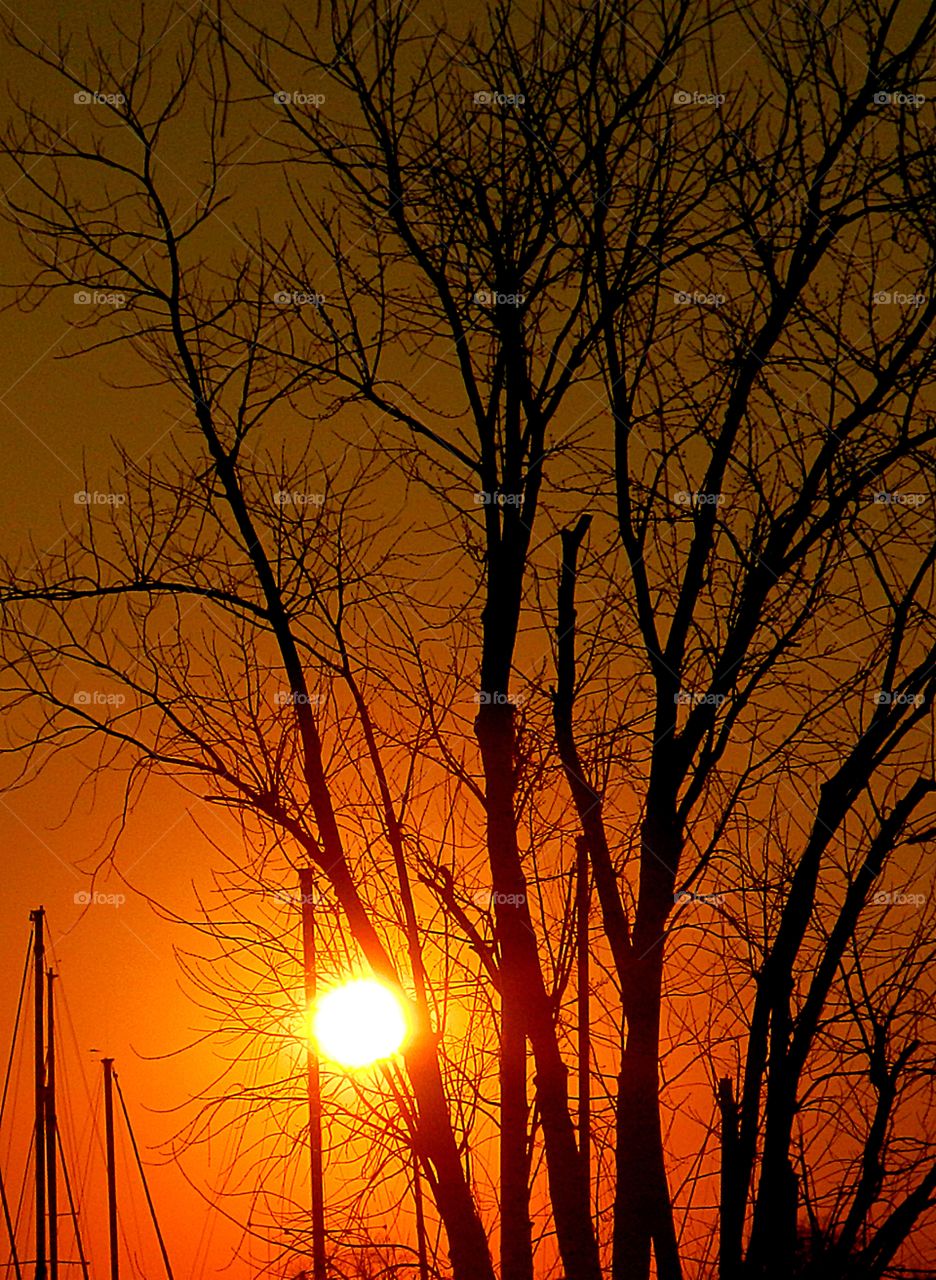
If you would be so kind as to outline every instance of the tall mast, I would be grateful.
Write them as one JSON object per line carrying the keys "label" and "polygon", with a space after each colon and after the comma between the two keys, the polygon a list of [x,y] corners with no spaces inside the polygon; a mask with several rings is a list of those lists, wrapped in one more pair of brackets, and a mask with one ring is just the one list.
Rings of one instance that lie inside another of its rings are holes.
{"label": "tall mast", "polygon": [[48,1280],[46,1257],[46,1194],[45,1097],[44,994],[44,910],[41,906],[30,914],[33,927],[34,997],[35,1141],[35,1225],[36,1247],[35,1280]]}
{"label": "tall mast", "polygon": [[116,1180],[113,1099],[113,1058],[103,1058],[102,1063],[104,1070],[104,1085],[107,1177],[110,1251],[110,1272],[111,1280],[119,1280]]}
{"label": "tall mast", "polygon": [[55,1037],[53,983],[56,976],[50,968],[47,972],[47,1065],[45,1099],[46,1103],[45,1120],[46,1168],[48,1207],[49,1280],[58,1280],[58,1226],[56,1157],[57,1145],[57,1128],[55,1082]]}
{"label": "tall mast", "polygon": [[588,846],[584,838],[580,836],[576,843],[576,918],[578,1055],[578,1082],[579,1104],[578,1112],[579,1144],[582,1162],[590,1188],[591,1138],[590,1061],[589,960],[589,917],[590,895]]}
{"label": "tall mast", "polygon": [[[320,1077],[318,1056],[312,1043],[311,1029],[307,1031],[307,1065],[309,1132],[311,1172],[312,1250],[312,1280],[326,1280],[323,1162],[322,1146]],[[311,1012],[316,994],[316,956],[313,906],[315,901],[314,870],[302,867],[299,872],[306,1007]]]}

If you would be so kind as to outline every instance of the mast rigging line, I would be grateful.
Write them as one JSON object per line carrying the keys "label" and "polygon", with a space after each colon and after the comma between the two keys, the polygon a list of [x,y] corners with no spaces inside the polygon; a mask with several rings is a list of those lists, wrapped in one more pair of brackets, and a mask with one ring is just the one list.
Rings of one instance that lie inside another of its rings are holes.
{"label": "mast rigging line", "polygon": [[0,1195],[5,1223],[7,1230],[11,1253],[11,1260],[17,1280],[22,1280],[18,1253],[17,1251],[15,1233],[10,1213],[4,1180],[0,1170]]}
{"label": "mast rigging line", "polygon": [[84,1252],[78,1216],[72,1192],[71,1182],[66,1164],[64,1147],[62,1143],[61,1132],[57,1129],[56,1136],[59,1159],[62,1170],[64,1183],[72,1221],[75,1238],[83,1280],[90,1280],[88,1264]]}
{"label": "mast rigging line", "polygon": [[113,1077],[119,1101],[141,1178],[146,1199],[160,1248],[168,1279],[174,1280],[173,1274],[168,1254],[156,1213],[155,1207],[150,1191],[143,1163],[140,1155],[127,1108],[117,1074],[113,1072]]}
{"label": "mast rigging line", "polygon": [[23,1005],[30,969],[30,964],[32,952],[32,939],[31,935],[26,951],[26,957],[21,982],[16,1014],[4,1081],[2,1097],[0,1101],[0,1121],[2,1121],[6,1103],[16,1044],[21,1018]]}

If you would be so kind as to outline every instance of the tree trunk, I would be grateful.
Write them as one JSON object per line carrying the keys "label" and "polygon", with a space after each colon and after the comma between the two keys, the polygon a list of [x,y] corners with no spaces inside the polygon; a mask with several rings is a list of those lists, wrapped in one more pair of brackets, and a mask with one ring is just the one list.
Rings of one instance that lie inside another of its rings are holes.
{"label": "tree trunk", "polygon": [[[568,1070],[559,1050],[550,1002],[543,979],[520,859],[513,805],[515,740],[512,705],[494,697],[480,706],[476,727],[487,787],[488,831],[498,939],[501,953],[502,1006],[505,1032],[516,1015],[532,1045],[536,1072],[535,1086],[541,1114],[551,1203],[567,1280],[601,1280],[597,1244],[591,1218],[588,1182],[577,1146],[568,1093]],[[505,1076],[502,1063],[502,1082],[517,1089],[516,1095],[502,1096],[502,1123],[512,1127],[501,1135],[502,1232],[514,1236],[510,1256],[520,1261],[524,1240],[530,1237],[525,1095],[524,1090],[523,1145],[517,1141],[519,1115],[503,1109],[511,1100],[519,1111],[519,1079]],[[519,1064],[511,1062],[507,1068],[519,1076]],[[516,1145],[508,1146],[508,1136]]]}
{"label": "tree trunk", "polygon": [[617,1130],[617,1180],[614,1215],[613,1280],[649,1280],[651,1244],[659,1280],[681,1280],[681,1268],[663,1152],[658,1070],[665,919],[672,904],[679,845],[674,822],[661,821],[654,809],[653,785],[642,830],[639,904],[635,921],[631,984],[627,997],[627,1035],[619,1076]]}

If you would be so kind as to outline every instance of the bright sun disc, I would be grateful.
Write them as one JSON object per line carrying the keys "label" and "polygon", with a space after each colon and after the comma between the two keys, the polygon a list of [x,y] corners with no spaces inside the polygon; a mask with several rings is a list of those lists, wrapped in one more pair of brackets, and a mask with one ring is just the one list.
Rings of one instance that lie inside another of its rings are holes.
{"label": "bright sun disc", "polygon": [[312,1017],[311,1028],[314,1041],[323,1055],[347,1067],[362,1067],[391,1056],[399,1050],[407,1033],[406,1015],[399,999],[391,989],[375,979],[364,978],[350,981],[327,992],[316,1003]]}

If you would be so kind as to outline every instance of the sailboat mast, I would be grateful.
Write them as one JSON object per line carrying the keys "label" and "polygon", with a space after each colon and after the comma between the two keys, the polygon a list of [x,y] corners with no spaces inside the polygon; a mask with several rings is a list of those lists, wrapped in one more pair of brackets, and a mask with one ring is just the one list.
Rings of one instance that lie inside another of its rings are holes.
{"label": "sailboat mast", "polygon": [[48,1280],[46,1257],[46,1198],[45,1095],[44,994],[44,910],[41,906],[30,915],[33,927],[34,999],[35,1137],[35,1225],[36,1247],[35,1280]]}
{"label": "sailboat mast", "polygon": [[45,1140],[46,1146],[49,1264],[49,1280],[58,1280],[58,1227],[56,1154],[57,1146],[57,1126],[55,1080],[55,1034],[53,985],[55,975],[50,968],[47,972],[47,1027],[46,1111]]}
{"label": "sailboat mast", "polygon": [[[318,1056],[309,1036],[306,1049],[311,1183],[312,1280],[326,1280],[327,1273],[326,1250],[320,1073]],[[305,991],[307,1008],[311,1013],[316,995],[316,952],[314,906],[316,895],[314,872],[311,868],[299,868]]]}
{"label": "sailboat mast", "polygon": [[103,1058],[102,1063],[104,1070],[104,1085],[107,1176],[110,1251],[110,1270],[111,1280],[119,1280],[116,1179],[114,1125],[113,1096],[113,1058]]}

